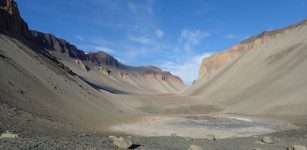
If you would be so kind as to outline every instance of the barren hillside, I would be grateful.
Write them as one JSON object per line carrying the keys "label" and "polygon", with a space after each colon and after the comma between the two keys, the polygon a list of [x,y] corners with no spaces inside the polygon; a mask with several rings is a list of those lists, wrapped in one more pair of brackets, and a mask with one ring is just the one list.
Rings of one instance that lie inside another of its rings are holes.
{"label": "barren hillside", "polygon": [[184,94],[198,96],[205,102],[211,102],[223,105],[227,108],[225,112],[251,114],[257,114],[297,116],[305,116],[307,113],[306,104],[307,82],[306,77],[307,73],[306,69],[307,65],[307,20],[303,22],[277,30],[266,32],[248,39],[226,51],[215,54],[213,56],[203,59],[199,74],[199,79],[192,86],[185,90]]}

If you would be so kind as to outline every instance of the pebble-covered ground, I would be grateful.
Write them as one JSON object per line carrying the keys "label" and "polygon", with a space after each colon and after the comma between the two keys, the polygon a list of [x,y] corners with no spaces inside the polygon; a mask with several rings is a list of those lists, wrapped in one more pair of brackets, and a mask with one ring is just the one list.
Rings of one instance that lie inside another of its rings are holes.
{"label": "pebble-covered ground", "polygon": [[[144,149],[155,150],[159,149],[172,150],[187,150],[190,145],[197,145],[202,147],[206,150],[246,150],[254,148],[259,148],[265,150],[286,150],[288,146],[293,145],[300,145],[307,146],[307,129],[301,129],[299,130],[285,131],[267,135],[256,136],[252,137],[244,138],[220,139],[214,140],[207,140],[178,137],[146,137],[122,136],[123,138],[128,139],[134,144],[130,149]],[[70,134],[66,136],[56,137],[58,136],[45,136],[21,137],[9,139],[0,139],[0,149],[7,150],[15,149],[17,150],[38,149],[36,150],[45,149],[81,149],[79,150],[87,149],[94,150],[99,149],[103,150],[108,149],[119,149],[113,145],[109,137],[107,137],[111,134],[95,133],[81,133],[79,134]],[[273,139],[273,143],[267,144],[261,142],[264,136],[268,136]]]}
{"label": "pebble-covered ground", "polygon": [[[6,105],[0,105],[0,134],[10,131],[13,134],[18,134],[17,138],[0,138],[0,150],[26,150],[30,149],[37,150],[45,149],[72,150],[79,150],[88,149],[92,150],[99,149],[99,150],[118,149],[108,137],[111,135],[118,137],[120,136],[131,141],[133,144],[131,149],[166,150],[187,150],[192,145],[196,145],[204,148],[204,150],[246,150],[255,148],[259,148],[263,150],[286,150],[289,145],[300,145],[307,146],[307,132],[306,128],[296,130],[282,131],[276,133],[243,138],[234,138],[211,140],[189,138],[173,136],[165,137],[147,137],[131,136],[122,134],[108,133],[101,133],[86,131],[79,128],[75,128],[56,122],[44,119],[38,116],[32,115],[29,114],[20,110],[17,110]],[[267,144],[261,142],[264,136],[268,136],[273,139],[273,143]]]}

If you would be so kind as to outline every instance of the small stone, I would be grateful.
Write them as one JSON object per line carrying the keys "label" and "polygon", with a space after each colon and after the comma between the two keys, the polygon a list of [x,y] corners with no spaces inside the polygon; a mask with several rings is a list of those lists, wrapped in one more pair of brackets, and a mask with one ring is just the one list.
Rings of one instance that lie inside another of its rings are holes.
{"label": "small stone", "polygon": [[6,133],[1,134],[0,139],[11,138],[18,138],[18,134],[14,134],[9,131],[4,132]]}
{"label": "small stone", "polygon": [[262,150],[259,148],[251,148],[253,149],[248,149],[251,150]]}
{"label": "small stone", "polygon": [[20,88],[17,92],[20,94],[24,94],[25,92],[21,89]]}
{"label": "small stone", "polygon": [[188,149],[189,150],[204,150],[203,147],[196,145],[190,145]]}
{"label": "small stone", "polygon": [[171,137],[178,137],[176,133],[173,133],[172,135],[171,133]]}
{"label": "small stone", "polygon": [[209,140],[216,141],[216,138],[214,134],[209,134],[211,135],[206,135],[206,138],[205,139]]}
{"label": "small stone", "polygon": [[78,136],[80,137],[85,137],[90,135],[83,133],[80,135]]}
{"label": "small stone", "polygon": [[274,144],[275,143],[274,140],[270,137],[266,136],[265,138],[264,136],[262,140],[260,140],[264,143],[269,144]]}
{"label": "small stone", "polygon": [[299,145],[291,145],[293,146],[289,146],[288,145],[287,150],[307,150],[307,148],[305,146]]}
{"label": "small stone", "polygon": [[118,148],[127,149],[131,147],[132,146],[132,142],[128,139],[125,139],[121,137],[118,138],[114,136],[109,136],[109,137],[111,140],[114,146],[117,146]]}

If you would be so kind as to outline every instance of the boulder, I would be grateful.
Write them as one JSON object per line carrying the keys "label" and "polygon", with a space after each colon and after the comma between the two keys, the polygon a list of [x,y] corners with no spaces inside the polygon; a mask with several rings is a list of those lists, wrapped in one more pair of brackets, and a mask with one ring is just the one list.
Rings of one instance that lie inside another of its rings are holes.
{"label": "boulder", "polygon": [[210,134],[205,136],[207,137],[204,139],[215,141],[216,139],[215,135],[214,134]]}
{"label": "boulder", "polygon": [[307,150],[307,148],[305,146],[299,145],[291,145],[293,146],[289,146],[288,145],[287,150]]}
{"label": "boulder", "polygon": [[203,147],[196,145],[190,145],[188,149],[189,150],[204,150]]}
{"label": "boulder", "polygon": [[265,136],[267,137],[263,137],[261,141],[262,142],[266,144],[273,144],[277,142],[278,141],[276,141],[271,137]]}
{"label": "boulder", "polygon": [[4,132],[6,133],[1,134],[0,139],[11,138],[17,138],[18,136],[18,134],[14,134],[9,131]]}
{"label": "boulder", "polygon": [[109,137],[111,140],[114,146],[117,146],[118,148],[127,149],[131,147],[133,143],[128,139],[125,139],[121,137],[118,138],[114,136],[109,136]]}

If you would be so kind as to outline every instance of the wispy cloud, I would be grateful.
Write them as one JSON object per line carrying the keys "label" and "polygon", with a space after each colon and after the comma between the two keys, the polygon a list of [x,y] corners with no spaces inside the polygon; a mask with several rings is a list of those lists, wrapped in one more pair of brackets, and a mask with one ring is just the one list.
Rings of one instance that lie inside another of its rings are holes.
{"label": "wispy cloud", "polygon": [[164,34],[163,30],[159,29],[157,30],[156,30],[155,34],[157,38],[161,38],[165,35]]}
{"label": "wispy cloud", "polygon": [[223,37],[226,39],[232,39],[237,38],[237,36],[232,34],[228,34]]}
{"label": "wispy cloud", "polygon": [[201,40],[203,40],[205,38],[210,36],[210,33],[209,33],[205,31],[196,30],[184,29],[181,33],[179,40],[182,44],[183,42],[184,49],[186,52],[190,52],[194,46],[196,46],[200,44]]}
{"label": "wispy cloud", "polygon": [[84,37],[79,35],[75,35],[75,38],[80,41],[83,41],[84,39]]}
{"label": "wispy cloud", "polygon": [[195,80],[198,78],[199,67],[203,59],[203,58],[208,57],[212,55],[212,53],[205,53],[198,55],[194,55],[178,61],[176,62],[172,61],[168,61],[160,65],[160,66],[162,69],[171,71],[172,73],[181,77],[186,84],[190,84]]}
{"label": "wispy cloud", "polygon": [[142,36],[131,36],[127,37],[129,38],[129,40],[142,44],[150,44],[150,43],[152,40],[148,37],[144,35]]}
{"label": "wispy cloud", "polygon": [[150,15],[153,14],[153,10],[152,6],[153,2],[154,1],[148,0],[143,3],[137,3],[137,1],[129,1],[128,3],[128,7],[130,10],[131,11],[135,13],[145,13]]}

